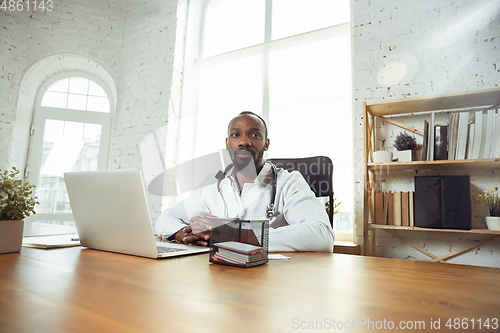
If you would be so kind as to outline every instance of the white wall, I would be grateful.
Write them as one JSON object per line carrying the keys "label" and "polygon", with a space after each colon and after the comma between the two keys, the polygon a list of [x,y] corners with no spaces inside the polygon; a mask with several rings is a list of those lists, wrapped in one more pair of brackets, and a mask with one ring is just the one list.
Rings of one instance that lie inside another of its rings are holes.
{"label": "white wall", "polygon": [[[177,16],[178,5],[176,0],[163,1],[159,0],[149,1],[129,1],[126,12],[126,23],[124,27],[124,40],[122,58],[121,74],[123,78],[118,92],[119,98],[117,114],[113,122],[113,134],[110,145],[109,168],[136,168],[141,170],[148,168],[148,164],[158,162],[160,157],[154,149],[150,153],[141,155],[141,142],[152,132],[167,125],[169,107],[178,106],[180,93],[182,64],[182,44],[176,43],[176,35],[184,31],[182,10]],[[161,211],[161,198],[149,194],[148,201],[152,217],[154,222]],[[151,175],[146,175],[149,181]]]}
{"label": "white wall", "polygon": [[[351,5],[352,11],[354,107],[356,184],[355,208],[356,214],[356,240],[361,243],[362,236],[363,192],[363,157],[362,102],[388,100],[494,88],[500,85],[500,2],[496,0],[425,0],[414,2],[391,0],[353,0]],[[431,252],[440,255],[452,252],[462,245],[485,237],[442,233],[404,232],[402,234]],[[382,231],[378,231],[376,252],[379,256],[425,260],[429,258],[399,240]],[[470,263],[500,267],[500,240],[498,239],[467,254],[448,261],[466,264]],[[472,185],[480,190],[490,190],[492,182],[500,183],[499,169],[478,171],[461,170],[461,174],[470,174]],[[412,188],[411,180],[414,175],[398,173],[384,185],[386,190]],[[475,204],[473,210],[473,227],[484,227],[484,215]]]}
{"label": "white wall", "polygon": [[[69,0],[62,2],[55,2],[53,11],[0,11],[0,91],[2,102],[0,106],[0,169],[8,169],[13,165],[23,170],[26,163],[27,149],[29,140],[28,129],[32,116],[34,99],[38,88],[49,76],[64,71],[84,69],[82,64],[75,61],[67,61],[63,58],[58,61],[54,61],[39,69],[25,88],[29,92],[19,99],[23,79],[37,62],[52,55],[81,55],[105,68],[114,80],[119,81],[121,65],[123,37],[123,28],[125,21],[125,12],[121,1],[116,0],[102,1],[85,1]],[[18,106],[22,108],[18,113]]]}
{"label": "white wall", "polygon": [[[0,18],[0,131],[0,169],[4,170],[14,166],[23,170],[26,164],[29,140],[29,127],[32,117],[35,97],[40,85],[53,75],[65,71],[88,71],[100,77],[110,84],[117,94],[116,116],[114,115],[108,168],[142,168],[139,149],[141,141],[155,128],[166,124],[170,98],[173,92],[174,99],[169,105],[177,104],[181,82],[182,59],[177,50],[175,62],[174,57],[176,47],[182,50],[176,42],[176,34],[184,28],[176,29],[183,21],[177,17],[177,0],[133,1],[107,0],[66,0],[62,2],[54,2],[54,11],[0,11]],[[153,221],[160,212],[160,197],[149,197]]]}

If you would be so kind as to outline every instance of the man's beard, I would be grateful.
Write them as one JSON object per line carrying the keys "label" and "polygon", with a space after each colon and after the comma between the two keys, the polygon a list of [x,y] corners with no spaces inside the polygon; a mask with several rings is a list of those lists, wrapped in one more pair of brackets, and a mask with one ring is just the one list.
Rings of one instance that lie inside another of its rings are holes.
{"label": "man's beard", "polygon": [[[262,162],[263,158],[264,150],[262,150],[256,153],[254,150],[246,149],[232,149],[234,150],[230,150],[230,156],[233,162],[234,166],[237,171],[243,171],[248,168],[252,168],[255,170],[257,165]],[[250,159],[245,160],[245,159],[240,160],[237,158],[238,152],[239,151],[243,151],[243,150],[248,152],[252,155]]]}

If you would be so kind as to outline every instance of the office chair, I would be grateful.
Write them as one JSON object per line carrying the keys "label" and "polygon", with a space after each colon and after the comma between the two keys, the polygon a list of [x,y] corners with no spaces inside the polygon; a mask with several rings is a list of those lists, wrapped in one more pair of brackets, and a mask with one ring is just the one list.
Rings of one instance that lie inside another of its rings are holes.
{"label": "office chair", "polygon": [[301,173],[313,192],[315,193],[316,197],[328,196],[330,205],[329,214],[330,222],[333,228],[333,216],[334,210],[333,193],[333,164],[330,158],[326,156],[314,156],[316,157],[298,158],[272,158],[266,160],[275,164],[277,168],[282,168],[289,171],[298,171]]}

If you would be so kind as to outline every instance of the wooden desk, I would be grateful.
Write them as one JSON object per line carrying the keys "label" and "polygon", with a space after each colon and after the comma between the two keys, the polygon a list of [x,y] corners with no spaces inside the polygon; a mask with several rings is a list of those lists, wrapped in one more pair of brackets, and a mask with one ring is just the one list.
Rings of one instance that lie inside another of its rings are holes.
{"label": "wooden desk", "polygon": [[421,321],[426,325],[420,332],[428,332],[432,321],[440,320],[441,329],[432,331],[463,331],[445,327],[448,318],[464,318],[475,321],[476,328],[470,331],[479,332],[477,321],[500,317],[500,269],[482,267],[336,254],[314,253],[290,253],[292,260],[272,261],[267,265],[246,269],[209,264],[207,254],[160,260],[155,260],[78,248],[46,250],[23,248],[21,253],[0,255],[0,332],[55,332],[283,332],[312,331],[299,329],[321,325],[326,332],[328,325],[357,325],[353,332],[366,332],[370,320],[374,327],[371,331],[386,332],[375,326]]}

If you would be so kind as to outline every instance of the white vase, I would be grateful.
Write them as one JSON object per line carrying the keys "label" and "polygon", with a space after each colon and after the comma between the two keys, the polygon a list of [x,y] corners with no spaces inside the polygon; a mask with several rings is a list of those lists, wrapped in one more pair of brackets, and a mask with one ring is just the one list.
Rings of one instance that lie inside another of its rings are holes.
{"label": "white vase", "polygon": [[489,230],[493,230],[500,231],[500,217],[492,216],[487,216],[486,219],[486,223]]}
{"label": "white vase", "polygon": [[0,220],[0,254],[7,253],[17,252],[21,251],[22,246],[23,236],[24,220]]}
{"label": "white vase", "polygon": [[416,160],[416,154],[414,150],[404,150],[402,151],[396,151],[393,153],[393,157],[394,159],[398,158],[398,162],[408,162]]}
{"label": "white vase", "polygon": [[384,151],[375,151],[373,154],[373,162],[376,163],[388,163],[392,162],[392,152],[388,150]]}

